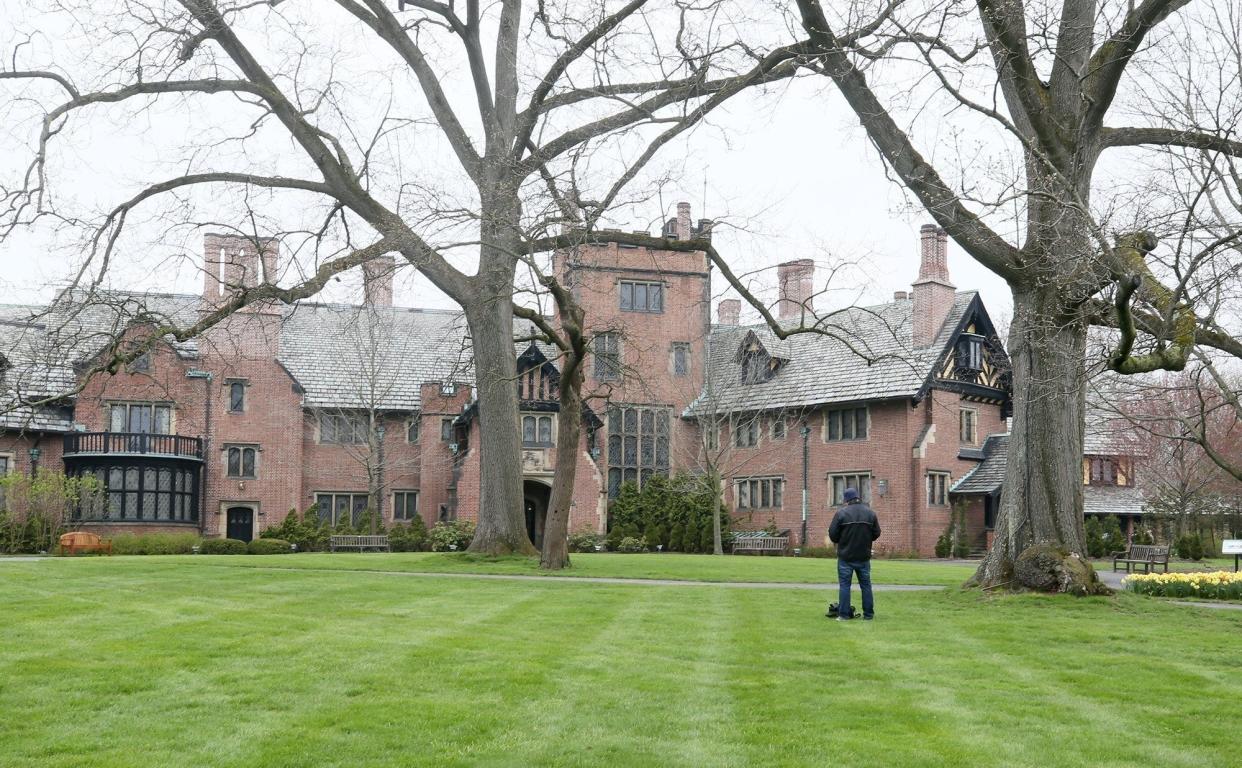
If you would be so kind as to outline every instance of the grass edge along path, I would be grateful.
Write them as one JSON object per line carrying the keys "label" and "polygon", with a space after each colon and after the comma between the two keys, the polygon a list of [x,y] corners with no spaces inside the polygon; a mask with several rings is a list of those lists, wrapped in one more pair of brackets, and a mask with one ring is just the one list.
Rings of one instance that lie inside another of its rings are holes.
{"label": "grass edge along path", "polygon": [[[302,553],[291,555],[255,556],[210,556],[200,555],[115,558],[134,561],[155,560],[166,563],[319,570],[377,571],[424,573],[525,575],[542,578],[577,578],[642,579],[709,582],[835,584],[836,580],[836,559],[660,554],[587,553],[571,555],[571,567],[561,571],[545,571],[538,569],[538,558],[516,557],[487,557],[461,553]],[[974,572],[974,566],[932,561],[873,560],[872,581],[878,585],[959,586]]]}

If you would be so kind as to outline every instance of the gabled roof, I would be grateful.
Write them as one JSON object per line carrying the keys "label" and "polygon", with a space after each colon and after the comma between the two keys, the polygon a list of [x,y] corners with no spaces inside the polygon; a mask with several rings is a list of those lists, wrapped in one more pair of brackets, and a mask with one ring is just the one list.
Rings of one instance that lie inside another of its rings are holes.
{"label": "gabled roof", "polygon": [[468,383],[473,381],[466,321],[460,311],[302,303],[287,309],[282,329],[280,362],[305,390],[304,405],[317,408],[374,408],[382,410],[418,410],[421,406],[420,387],[423,383],[449,381]]}
{"label": "gabled roof", "polygon": [[[932,376],[933,368],[978,297],[976,291],[959,292],[934,344],[919,349],[914,346],[912,328],[913,301],[908,299],[870,307],[853,307],[823,318],[820,325],[834,334],[802,333],[780,340],[766,325],[746,326],[714,326],[710,335],[708,381],[699,397],[688,407],[684,415],[692,417],[712,413],[805,407],[831,403],[917,397]],[[743,385],[738,348],[752,333],[770,354],[788,360],[769,381]],[[796,327],[798,321],[792,321],[788,327]]]}
{"label": "gabled roof", "polygon": [[962,477],[950,488],[950,493],[969,494],[990,494],[999,491],[1003,483],[1007,460],[1009,434],[988,435],[982,447],[983,461]]}

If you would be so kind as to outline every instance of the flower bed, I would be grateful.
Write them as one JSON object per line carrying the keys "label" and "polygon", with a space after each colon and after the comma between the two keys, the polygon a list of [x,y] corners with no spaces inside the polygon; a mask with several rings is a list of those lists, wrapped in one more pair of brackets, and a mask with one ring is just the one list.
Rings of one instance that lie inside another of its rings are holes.
{"label": "flower bed", "polygon": [[1139,594],[1169,597],[1189,597],[1211,599],[1242,599],[1242,573],[1217,571],[1213,572],[1142,574],[1131,575],[1125,578],[1124,583],[1131,590]]}

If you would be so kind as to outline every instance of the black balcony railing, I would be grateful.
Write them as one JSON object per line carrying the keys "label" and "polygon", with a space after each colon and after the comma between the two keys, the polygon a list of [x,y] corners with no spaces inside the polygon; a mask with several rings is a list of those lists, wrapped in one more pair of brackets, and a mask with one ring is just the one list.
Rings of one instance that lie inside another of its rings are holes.
{"label": "black balcony railing", "polygon": [[142,433],[104,432],[100,433],[71,433],[64,436],[64,456],[85,454],[104,455],[158,455],[203,460],[203,442],[201,438],[177,435]]}

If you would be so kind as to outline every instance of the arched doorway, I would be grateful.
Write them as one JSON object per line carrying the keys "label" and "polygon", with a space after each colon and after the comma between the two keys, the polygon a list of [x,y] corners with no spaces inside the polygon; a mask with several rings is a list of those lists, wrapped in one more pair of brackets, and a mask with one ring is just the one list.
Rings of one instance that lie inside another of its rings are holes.
{"label": "arched doorway", "polygon": [[226,514],[226,534],[227,538],[240,540],[246,542],[251,541],[253,537],[254,517],[254,511],[249,507],[228,507]]}
{"label": "arched doorway", "polygon": [[541,548],[548,507],[550,499],[550,487],[544,483],[527,479],[524,483],[524,504],[527,532],[530,539],[536,548]]}

